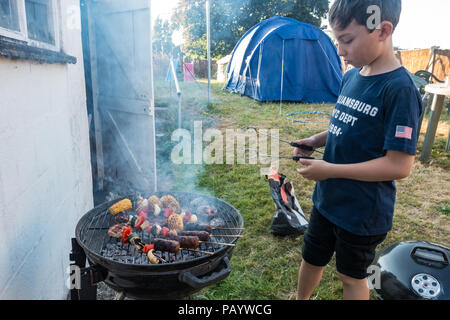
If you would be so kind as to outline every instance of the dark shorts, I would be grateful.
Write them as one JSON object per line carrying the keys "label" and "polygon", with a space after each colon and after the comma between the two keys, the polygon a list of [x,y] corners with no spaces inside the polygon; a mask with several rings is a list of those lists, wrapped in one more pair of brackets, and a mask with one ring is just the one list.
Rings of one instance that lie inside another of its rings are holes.
{"label": "dark shorts", "polygon": [[335,251],[336,253],[336,265],[337,271],[347,276],[358,279],[364,279],[370,275],[367,270],[374,260],[376,247],[386,238],[386,234],[371,236],[362,236],[351,233],[333,224],[320,214],[318,210],[314,207],[312,210],[308,228],[304,236],[302,252],[303,259],[308,263],[315,266],[324,266],[329,263]]}

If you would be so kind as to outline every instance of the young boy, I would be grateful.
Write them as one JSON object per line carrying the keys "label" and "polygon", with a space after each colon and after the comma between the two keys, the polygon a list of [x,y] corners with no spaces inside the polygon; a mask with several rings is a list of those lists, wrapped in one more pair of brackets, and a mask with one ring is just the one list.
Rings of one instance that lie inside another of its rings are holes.
{"label": "young boy", "polygon": [[[314,207],[311,213],[309,228],[305,234],[302,252],[303,259],[299,271],[297,299],[308,299],[320,281],[324,267],[336,251],[336,266],[339,277],[343,284],[343,299],[369,299],[368,275],[367,270],[374,258],[376,247],[385,239],[387,232],[391,230],[396,191],[394,180],[405,178],[410,174],[413,165],[418,131],[418,120],[422,111],[421,97],[407,71],[400,65],[393,52],[392,34],[399,21],[402,0],[336,0],[329,11],[329,21],[338,42],[338,53],[348,63],[355,67],[344,75],[338,100],[331,118],[329,130],[296,142],[317,148],[325,146],[324,160],[301,160],[303,167],[297,170],[305,178],[317,181],[313,196]],[[296,148],[294,156],[309,156],[313,153]]]}

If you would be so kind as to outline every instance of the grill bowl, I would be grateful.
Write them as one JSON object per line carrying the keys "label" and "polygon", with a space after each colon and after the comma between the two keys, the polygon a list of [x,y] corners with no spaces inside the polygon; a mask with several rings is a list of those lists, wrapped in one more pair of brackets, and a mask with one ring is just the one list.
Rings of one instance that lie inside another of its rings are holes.
{"label": "grill bowl", "polygon": [[[106,212],[108,208],[121,199],[128,198],[135,204],[136,195],[131,195],[101,204],[88,212],[78,222],[75,232],[77,242],[83,249],[91,266],[93,266],[103,274],[104,282],[116,291],[123,292],[127,296],[139,299],[179,299],[187,296],[227,277],[231,271],[230,261],[234,247],[201,244],[200,250],[214,252],[210,255],[192,252],[188,254],[183,253],[180,260],[154,265],[143,259],[131,263],[116,257],[106,257],[101,252],[111,240],[107,233],[107,228],[114,224],[114,218]],[[182,207],[187,207],[190,202],[197,198],[203,198],[208,204],[216,207],[218,211],[217,216],[225,220],[227,227],[244,228],[243,218],[238,210],[228,203],[217,198],[201,194],[182,192],[156,192],[145,196],[155,195],[159,197],[170,194],[176,198]],[[220,239],[220,234],[232,234],[238,236],[242,234],[242,230],[212,232],[212,236],[218,234],[216,238]],[[236,244],[239,237],[226,239],[229,244]]]}
{"label": "grill bowl", "polygon": [[375,287],[375,292],[380,299],[389,300],[421,300],[425,299],[438,300],[446,300],[450,299],[450,267],[449,263],[450,249],[444,245],[436,244],[424,241],[408,241],[394,244],[382,251],[376,259],[376,264],[379,268],[380,272],[380,283],[378,288]]}

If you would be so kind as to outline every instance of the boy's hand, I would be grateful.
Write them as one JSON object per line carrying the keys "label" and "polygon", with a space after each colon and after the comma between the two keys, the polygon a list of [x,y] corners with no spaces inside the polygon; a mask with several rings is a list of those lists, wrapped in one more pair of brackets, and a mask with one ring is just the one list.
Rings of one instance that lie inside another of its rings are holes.
{"label": "boy's hand", "polygon": [[[315,150],[310,151],[298,148],[294,148],[294,149],[293,153],[294,157],[310,157],[314,151]],[[315,142],[313,138],[312,137],[296,141],[294,142],[300,145],[304,145],[309,146],[315,148],[314,142]]]}
{"label": "boy's hand", "polygon": [[305,166],[296,170],[304,177],[309,180],[320,181],[326,180],[326,179],[330,178],[330,172],[331,164],[325,161],[321,160],[316,160],[300,159],[301,164]]}

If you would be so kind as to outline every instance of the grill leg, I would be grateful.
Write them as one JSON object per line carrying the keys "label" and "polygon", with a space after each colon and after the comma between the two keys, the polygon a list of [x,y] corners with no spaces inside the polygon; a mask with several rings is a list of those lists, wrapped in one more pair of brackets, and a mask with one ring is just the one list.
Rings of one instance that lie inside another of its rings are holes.
{"label": "grill leg", "polygon": [[125,298],[125,293],[123,292],[118,292],[115,297],[114,300],[124,300]]}
{"label": "grill leg", "polygon": [[[85,268],[86,264],[86,256],[83,250],[79,245],[75,238],[72,238],[72,251],[70,255],[70,260],[75,262],[70,264],[71,268],[70,267],[71,272],[70,277],[71,283],[70,296],[71,300],[96,300],[97,294],[97,286],[91,284],[91,274],[89,268]],[[73,278],[74,282],[71,282]]]}

